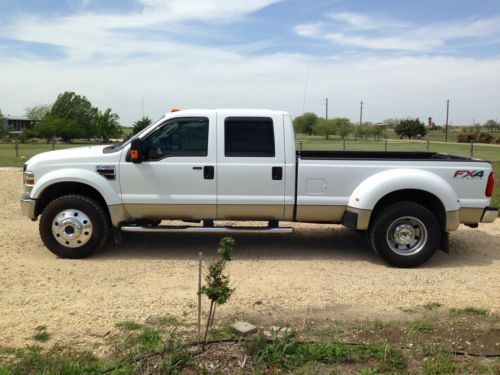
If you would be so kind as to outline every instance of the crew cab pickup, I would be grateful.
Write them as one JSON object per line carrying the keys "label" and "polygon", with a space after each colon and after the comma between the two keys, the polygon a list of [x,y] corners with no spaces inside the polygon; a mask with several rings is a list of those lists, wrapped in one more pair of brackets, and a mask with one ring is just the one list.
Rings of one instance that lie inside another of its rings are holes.
{"label": "crew cab pickup", "polygon": [[[448,232],[456,230],[461,223],[476,228],[480,222],[494,222],[499,210],[489,206],[494,184],[491,163],[482,160],[431,152],[296,151],[291,115],[281,111],[220,109],[216,110],[186,110],[171,112],[124,143],[108,146],[91,146],[47,152],[34,156],[24,166],[24,194],[21,200],[22,213],[34,221],[40,216],[40,232],[43,242],[50,251],[63,258],[80,258],[88,256],[103,245],[111,233],[120,241],[122,231],[135,232],[221,232],[244,231],[261,233],[290,232],[293,228],[280,226],[279,221],[342,224],[357,231],[365,231],[368,242],[387,263],[401,267],[417,266],[429,259],[438,248],[447,251]],[[249,221],[265,221],[269,225],[252,228],[240,227],[214,226],[214,220]],[[164,226],[160,221],[170,219],[199,222],[204,225]]]}

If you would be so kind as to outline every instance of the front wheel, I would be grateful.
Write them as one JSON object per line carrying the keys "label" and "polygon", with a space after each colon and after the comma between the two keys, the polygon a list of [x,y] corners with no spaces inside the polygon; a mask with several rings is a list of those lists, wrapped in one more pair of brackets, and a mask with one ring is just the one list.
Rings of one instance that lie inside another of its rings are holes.
{"label": "front wheel", "polygon": [[376,252],[381,256],[384,261],[393,266],[406,268],[419,266],[428,260],[437,251],[440,241],[441,231],[439,223],[433,213],[426,207],[417,203],[408,201],[403,201],[395,203],[384,208],[375,218],[369,230],[369,237],[371,245]]}
{"label": "front wheel", "polygon": [[47,248],[53,253],[62,258],[70,258],[74,259],[85,258],[101,247],[105,242],[108,236],[109,228],[109,222],[107,216],[102,208],[98,203],[91,199],[81,195],[67,195],[56,199],[47,205],[43,211],[40,222],[39,229],[42,240]]}

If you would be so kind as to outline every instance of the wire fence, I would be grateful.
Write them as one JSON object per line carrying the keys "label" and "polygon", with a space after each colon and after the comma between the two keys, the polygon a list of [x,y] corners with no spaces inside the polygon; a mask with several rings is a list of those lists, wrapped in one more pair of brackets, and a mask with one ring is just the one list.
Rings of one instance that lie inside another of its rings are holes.
{"label": "wire fence", "polygon": [[387,152],[394,151],[411,151],[436,152],[483,158],[487,154],[497,154],[494,160],[500,159],[500,145],[495,144],[473,143],[460,143],[436,141],[416,141],[394,140],[387,139],[378,141],[366,140],[353,140],[349,139],[339,140],[321,140],[316,139],[312,140],[298,140],[296,143],[297,150],[315,150],[348,151],[383,151]]}

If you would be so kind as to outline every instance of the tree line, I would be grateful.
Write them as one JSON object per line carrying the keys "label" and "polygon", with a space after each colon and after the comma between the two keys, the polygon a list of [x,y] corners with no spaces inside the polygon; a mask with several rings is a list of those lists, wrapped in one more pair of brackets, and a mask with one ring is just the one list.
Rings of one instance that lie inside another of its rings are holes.
{"label": "tree line", "polygon": [[385,136],[385,128],[393,128],[400,138],[407,137],[410,139],[422,137],[427,134],[427,128],[418,118],[414,119],[410,118],[402,119],[391,119],[387,120],[382,124],[377,125],[367,122],[355,126],[348,118],[339,118],[327,119],[319,117],[313,113],[309,112],[297,117],[293,121],[295,132],[310,135],[319,135],[323,136],[328,140],[331,135],[336,135],[343,139],[350,136],[354,136],[360,139],[367,139],[371,137],[378,139]]}
{"label": "tree line", "polygon": [[[48,142],[54,138],[60,138],[65,142],[70,142],[74,139],[101,140],[106,141],[112,138],[117,138],[123,136],[123,131],[119,122],[119,118],[118,114],[112,112],[111,108],[102,111],[92,105],[90,101],[84,96],[79,95],[74,92],[65,92],[58,95],[56,101],[52,104],[31,106],[25,109],[25,117],[36,122],[33,128],[26,128],[22,130],[21,139],[32,138],[45,138]],[[4,129],[1,131],[6,132],[12,129]]]}

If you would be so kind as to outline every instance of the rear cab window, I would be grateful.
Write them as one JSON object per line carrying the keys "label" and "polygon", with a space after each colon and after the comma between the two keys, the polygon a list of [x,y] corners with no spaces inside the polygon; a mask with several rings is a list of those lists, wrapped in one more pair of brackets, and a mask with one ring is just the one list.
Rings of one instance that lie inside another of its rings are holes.
{"label": "rear cab window", "polygon": [[224,143],[224,155],[227,157],[275,157],[275,144],[273,120],[268,117],[226,117],[224,124],[224,132],[225,136]]}

